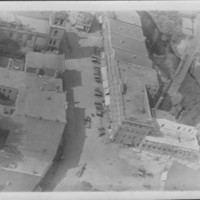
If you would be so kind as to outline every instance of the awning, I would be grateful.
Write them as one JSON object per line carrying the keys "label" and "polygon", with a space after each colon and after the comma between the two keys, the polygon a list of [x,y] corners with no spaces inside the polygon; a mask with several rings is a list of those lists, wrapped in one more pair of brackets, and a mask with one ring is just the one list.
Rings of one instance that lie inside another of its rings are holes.
{"label": "awning", "polygon": [[107,80],[107,71],[106,67],[101,67],[102,80],[104,81]]}
{"label": "awning", "polygon": [[105,95],[105,104],[106,106],[110,105],[110,95]]}
{"label": "awning", "polygon": [[107,95],[105,94],[109,94],[108,80],[104,81],[103,82],[104,94]]}

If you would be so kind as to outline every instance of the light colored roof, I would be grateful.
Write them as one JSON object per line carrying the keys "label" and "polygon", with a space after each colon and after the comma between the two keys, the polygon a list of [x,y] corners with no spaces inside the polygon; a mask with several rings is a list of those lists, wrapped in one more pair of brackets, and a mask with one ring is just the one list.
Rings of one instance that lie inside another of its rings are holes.
{"label": "light colored roof", "polygon": [[165,186],[165,190],[175,190],[190,191],[188,190],[199,191],[200,189],[200,170],[195,170],[190,168],[175,161],[172,165],[168,172]]}
{"label": "light colored roof", "polygon": [[157,121],[160,127],[160,131],[164,134],[164,137],[160,138],[147,138],[150,140],[155,140],[158,142],[163,143],[167,143],[169,144],[187,148],[190,148],[198,151],[199,149],[199,147],[196,136],[197,131],[194,127],[178,123],[165,119],[157,119]]}
{"label": "light colored roof", "polygon": [[32,52],[28,52],[26,56],[26,67],[29,68],[47,68],[57,70],[63,70],[65,62],[64,64],[65,58],[64,60],[64,55],[59,55],[46,53]]}
{"label": "light colored roof", "polygon": [[20,192],[27,191],[32,191],[37,184],[38,184],[41,179],[41,178],[37,176],[27,175],[29,174],[20,173],[8,170],[2,169],[0,169],[0,191],[7,192],[17,192],[22,191]]}
{"label": "light colored roof", "polygon": [[154,86],[158,85],[158,81],[157,78],[156,73],[154,70],[144,69],[135,68],[134,65],[129,64],[119,63],[121,78],[122,83],[126,82],[125,83],[126,87],[127,88],[125,93],[123,96],[125,108],[126,115],[130,116],[134,116],[141,120],[143,119],[145,120],[149,118],[148,113],[144,112],[145,108],[145,88],[145,84],[149,85]]}
{"label": "light colored roof", "polygon": [[64,122],[66,122],[66,117],[65,119],[66,114],[64,109],[66,100],[66,95],[63,91],[62,86],[62,79],[57,79],[46,77],[38,77],[29,73],[23,71],[9,70],[4,68],[0,68],[0,85],[15,88],[19,90],[16,102],[16,107],[15,113],[22,114],[26,114],[35,118],[41,117],[45,119],[56,121],[57,120]]}
{"label": "light colored roof", "polygon": [[189,35],[193,35],[194,33],[193,23],[191,19],[192,18],[183,17],[182,20],[182,30],[184,34]]}
{"label": "light colored roof", "polygon": [[129,52],[119,49],[115,49],[116,56],[119,61],[124,62],[130,63],[135,65],[151,68],[152,66],[152,61],[148,58],[150,57],[142,55],[135,53]]}
{"label": "light colored roof", "polygon": [[118,20],[110,19],[110,26],[111,32],[117,33],[122,35],[123,36],[127,37],[134,38],[137,40],[139,40],[144,41],[144,37],[143,32],[141,28],[142,27],[135,26],[135,25],[124,22]]}
{"label": "light colored roof", "polygon": [[30,30],[34,32],[40,33],[43,34],[48,34],[49,24],[49,22],[44,20],[37,19],[29,17],[17,15],[17,17],[20,21],[22,25],[23,25]]}
{"label": "light colored roof", "polygon": [[132,24],[137,25],[135,26],[140,26],[141,28],[142,24],[141,26],[141,21],[139,16],[136,11],[115,11],[115,13],[117,17],[118,20]]}
{"label": "light colored roof", "polygon": [[[30,117],[26,117],[19,115],[13,115],[8,118],[1,118],[0,122],[0,126],[4,129],[9,130],[9,134],[6,143],[5,153],[0,153],[0,161],[1,159],[0,168],[5,169],[21,173],[29,174],[35,176],[43,176],[46,171],[52,163],[57,151],[58,146],[63,134],[65,123],[54,122],[47,120],[41,120],[34,118]],[[8,157],[4,156],[7,155]]]}
{"label": "light colored roof", "polygon": [[135,54],[140,54],[145,56],[149,55],[148,54],[145,43],[146,42],[135,39],[122,36],[117,33],[111,32],[111,37],[112,47],[115,49],[120,49],[126,52],[132,53]]}
{"label": "light colored roof", "polygon": [[16,110],[15,112],[19,114],[24,114],[37,118],[41,117],[41,118],[50,120],[54,121],[58,120],[62,122],[66,122],[66,117],[65,119],[66,113],[64,106],[66,101],[66,97],[65,93],[57,93],[53,91],[47,91],[31,90],[31,92],[26,90],[20,90],[18,96],[16,103]]}

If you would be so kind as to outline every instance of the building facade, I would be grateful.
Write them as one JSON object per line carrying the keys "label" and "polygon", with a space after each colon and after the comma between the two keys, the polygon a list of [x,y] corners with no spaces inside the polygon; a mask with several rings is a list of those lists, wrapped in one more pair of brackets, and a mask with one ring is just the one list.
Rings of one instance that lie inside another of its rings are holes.
{"label": "building facade", "polygon": [[[107,69],[107,74],[110,103],[109,107],[110,119],[110,137],[114,139],[116,142],[130,144],[128,145],[139,146],[143,138],[147,134],[157,134],[157,131],[153,131],[155,127],[153,122],[149,105],[147,92],[146,89],[146,84],[157,86],[156,79],[154,71],[151,67],[152,63],[148,56],[145,44],[145,39],[143,35],[141,27],[114,19],[111,19],[105,15],[103,21],[104,51],[103,62]],[[137,95],[141,98],[142,111],[139,114],[136,107]],[[136,73],[146,76],[147,80],[138,84],[141,80],[136,81]],[[154,81],[149,79],[149,74],[153,73]],[[138,94],[135,93],[134,90],[138,92]]]}

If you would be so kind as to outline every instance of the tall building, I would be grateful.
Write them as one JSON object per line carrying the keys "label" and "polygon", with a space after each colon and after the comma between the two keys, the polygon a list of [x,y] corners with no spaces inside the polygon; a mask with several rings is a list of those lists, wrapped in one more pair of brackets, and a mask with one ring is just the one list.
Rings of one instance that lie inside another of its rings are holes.
{"label": "tall building", "polygon": [[158,134],[154,129],[154,125],[151,114],[146,86],[158,87],[158,83],[156,71],[152,67],[152,62],[149,58],[145,43],[145,39],[141,27],[133,23],[133,24],[115,19],[108,18],[105,14],[103,25],[104,47],[105,54],[103,56],[103,65],[105,65],[107,69],[107,79],[109,91],[109,95],[110,103],[109,107],[110,113],[110,135],[118,142],[126,143],[126,141],[131,145],[138,146],[146,134]]}
{"label": "tall building", "polygon": [[47,45],[47,51],[49,51],[58,50],[60,46],[62,39],[65,33],[66,24],[67,20],[67,16],[66,12],[54,12],[49,18],[49,24],[50,22],[49,29],[49,35]]}

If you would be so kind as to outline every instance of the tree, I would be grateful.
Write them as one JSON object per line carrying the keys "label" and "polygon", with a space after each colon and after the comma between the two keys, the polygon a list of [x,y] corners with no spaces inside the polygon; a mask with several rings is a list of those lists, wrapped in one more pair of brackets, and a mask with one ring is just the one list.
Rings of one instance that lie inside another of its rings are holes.
{"label": "tree", "polygon": [[180,15],[177,11],[150,11],[150,13],[152,17],[157,25],[160,31],[164,34],[170,37],[172,42],[177,43],[181,42],[180,41],[183,37],[184,36],[182,30],[182,19]]}

